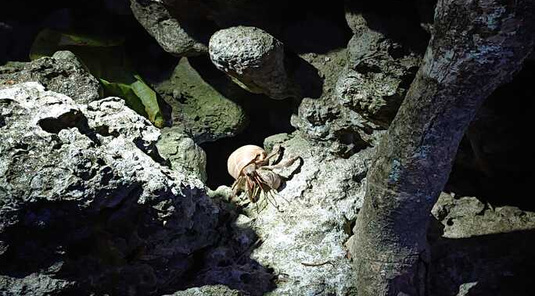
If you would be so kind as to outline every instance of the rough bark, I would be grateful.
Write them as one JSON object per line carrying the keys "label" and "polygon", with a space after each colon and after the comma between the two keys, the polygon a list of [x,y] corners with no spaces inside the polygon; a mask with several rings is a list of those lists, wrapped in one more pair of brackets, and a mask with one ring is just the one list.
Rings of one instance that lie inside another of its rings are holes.
{"label": "rough bark", "polygon": [[534,46],[535,3],[529,0],[508,1],[488,0],[439,0],[436,7],[433,34],[420,69],[408,92],[404,102],[386,134],[377,148],[377,153],[367,177],[367,190],[364,203],[355,226],[355,235],[349,243],[350,251],[355,261],[357,272],[358,295],[426,295],[426,276],[428,252],[426,234],[430,210],[437,199],[447,180],[458,145],[467,127],[481,103],[497,86],[511,78],[513,73],[520,68],[524,59]]}

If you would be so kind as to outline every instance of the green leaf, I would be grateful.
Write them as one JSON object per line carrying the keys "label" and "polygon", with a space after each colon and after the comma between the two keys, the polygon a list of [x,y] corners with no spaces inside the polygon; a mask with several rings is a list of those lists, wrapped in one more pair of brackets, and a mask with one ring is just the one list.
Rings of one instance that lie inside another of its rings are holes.
{"label": "green leaf", "polygon": [[34,42],[31,49],[30,56],[32,60],[45,56],[52,56],[57,50],[69,50],[75,54],[89,70],[92,75],[99,79],[104,88],[105,95],[110,96],[117,96],[123,98],[128,106],[141,115],[147,117],[156,127],[163,127],[165,122],[157,99],[157,95],[132,68],[124,52],[123,44],[123,40],[118,38],[105,38],[67,33],[46,29],[39,33]]}
{"label": "green leaf", "polygon": [[136,95],[141,99],[142,103],[145,107],[145,111],[147,112],[149,120],[154,123],[158,127],[163,127],[165,122],[159,106],[158,104],[156,92],[149,87],[142,79],[139,75],[134,75],[137,81],[131,84],[131,87]]}

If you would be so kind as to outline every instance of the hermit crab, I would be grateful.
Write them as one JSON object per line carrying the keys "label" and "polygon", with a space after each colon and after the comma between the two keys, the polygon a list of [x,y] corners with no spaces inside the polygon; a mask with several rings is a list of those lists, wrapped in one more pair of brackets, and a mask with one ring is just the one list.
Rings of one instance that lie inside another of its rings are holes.
{"label": "hermit crab", "polygon": [[293,157],[285,161],[281,161],[277,164],[269,165],[269,160],[275,157],[279,159],[282,154],[283,148],[279,145],[274,146],[273,151],[268,155],[265,150],[258,146],[252,145],[245,145],[234,151],[229,157],[227,163],[227,168],[229,173],[235,180],[232,186],[233,194],[236,196],[240,191],[245,191],[249,199],[252,203],[256,203],[262,195],[278,209],[272,198],[279,188],[283,178],[272,170],[287,167],[291,166],[299,157]]}

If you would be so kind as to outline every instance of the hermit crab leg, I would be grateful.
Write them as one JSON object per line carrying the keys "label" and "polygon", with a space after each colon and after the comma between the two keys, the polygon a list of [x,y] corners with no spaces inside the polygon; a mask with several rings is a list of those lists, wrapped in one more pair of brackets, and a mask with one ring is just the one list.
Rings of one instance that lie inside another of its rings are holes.
{"label": "hermit crab leg", "polygon": [[276,169],[288,167],[292,165],[297,159],[301,159],[299,158],[301,157],[297,156],[281,162],[277,164],[269,166],[264,166],[263,168],[271,170]]}
{"label": "hermit crab leg", "polygon": [[263,185],[267,185],[265,181],[263,180],[259,174],[255,173],[254,177],[256,182],[257,182],[258,186],[261,187]]}
{"label": "hermit crab leg", "polygon": [[280,208],[278,204],[276,203],[275,198],[276,197],[273,192],[274,190],[272,189],[268,189],[270,190],[265,191],[264,196],[265,194],[265,199],[274,206],[277,210],[277,211],[282,213],[283,212]]}
{"label": "hermit crab leg", "polygon": [[262,191],[260,187],[256,184],[255,184],[253,192],[253,202],[257,202],[260,198],[260,195]]}
{"label": "hermit crab leg", "polygon": [[282,149],[280,145],[275,145],[272,150],[264,159],[257,163],[261,165],[266,164],[268,164],[269,160],[270,159],[275,156],[280,154],[282,151]]}
{"label": "hermit crab leg", "polygon": [[244,177],[241,176],[233,183],[231,188],[233,193],[233,196],[237,196],[238,192],[244,187],[242,187],[245,180]]}
{"label": "hermit crab leg", "polygon": [[279,196],[288,204],[291,203],[282,195],[277,193],[277,191],[273,190],[270,191],[270,192],[273,197],[276,198],[274,197]]}
{"label": "hermit crab leg", "polygon": [[[273,189],[264,181],[260,175],[255,172],[252,176],[252,180],[248,179],[248,181],[252,181],[253,183],[254,188],[253,192],[252,199],[251,199],[254,204],[258,206],[256,201],[262,201],[260,200],[265,199],[271,204],[280,212],[282,212],[273,197],[270,197],[269,194]],[[262,193],[264,196],[264,198],[262,198]],[[254,199],[256,198],[258,194],[258,199]],[[257,206],[257,210],[258,212],[258,208]]]}
{"label": "hermit crab leg", "polygon": [[250,178],[244,177],[246,178],[247,190],[247,194],[252,203],[253,201],[254,203],[253,193],[255,188],[254,183]]}

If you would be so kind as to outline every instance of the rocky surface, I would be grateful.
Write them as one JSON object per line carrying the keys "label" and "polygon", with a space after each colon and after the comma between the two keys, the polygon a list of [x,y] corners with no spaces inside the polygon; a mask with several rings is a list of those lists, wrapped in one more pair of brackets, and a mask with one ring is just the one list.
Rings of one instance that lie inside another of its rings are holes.
{"label": "rocky surface", "polygon": [[316,146],[297,135],[280,134],[266,139],[265,144],[267,149],[278,143],[285,148],[282,159],[298,156],[302,157],[302,162],[298,161],[288,168],[276,172],[289,179],[278,194],[268,200],[264,198],[251,205],[243,194],[239,200],[248,216],[243,218],[259,236],[258,246],[251,251],[250,257],[265,266],[272,268],[277,276],[275,280],[277,287],[269,295],[346,295],[354,293],[353,272],[344,245],[350,234],[352,222],[356,219],[355,214],[362,203],[364,179],[372,150],[365,150],[346,159],[335,157],[324,148]]}
{"label": "rocky surface", "polygon": [[268,33],[258,28],[242,26],[238,26],[221,30],[214,33],[210,39],[209,46],[209,50],[210,58],[216,67],[230,76],[241,86],[245,89],[253,93],[262,93],[274,99],[281,99],[297,96],[298,91],[285,66],[284,46],[281,42]]}
{"label": "rocky surface", "polygon": [[166,296],[237,296],[244,295],[240,291],[234,290],[222,285],[215,285],[213,286],[207,286],[191,288],[184,291],[180,291],[172,294]]}
{"label": "rocky surface", "polygon": [[[292,124],[309,138],[320,141],[327,141],[336,143],[338,153],[342,154],[353,153],[364,147],[376,144],[395,115],[418,68],[421,57],[418,47],[414,48],[411,43],[407,44],[392,37],[388,31],[375,30],[371,28],[362,14],[355,12],[349,13],[348,22],[354,33],[347,46],[345,67],[338,67],[336,84],[327,81],[320,99],[305,98],[299,107],[298,115],[292,118]],[[325,73],[324,77],[331,73]]]}
{"label": "rocky surface", "polygon": [[330,149],[332,153],[343,156],[349,155],[363,148],[367,145],[361,138],[357,131],[362,125],[359,120],[361,117],[354,113],[352,117],[344,115],[344,111],[336,101],[335,92],[338,78],[343,71],[346,64],[347,56],[347,52],[344,48],[339,50],[332,51],[324,55],[313,54],[304,54],[300,56],[317,69],[323,81],[321,94],[320,98],[305,97],[299,105],[297,114],[291,116],[291,124],[308,139],[314,140],[316,144],[320,144]]}
{"label": "rocky surface", "polygon": [[169,166],[172,168],[184,169],[204,182],[207,180],[206,169],[206,154],[180,126],[174,126],[176,127],[164,128],[161,131],[162,135],[156,145],[159,153],[163,158],[169,161]]}
{"label": "rocky surface", "polygon": [[207,53],[207,46],[191,35],[177,19],[172,16],[162,1],[152,0],[130,0],[131,4],[131,9],[134,15],[139,22],[158,43],[165,51],[176,56],[193,56]]}
{"label": "rocky surface", "polygon": [[433,216],[444,225],[442,237],[451,239],[464,238],[475,236],[479,236],[502,233],[535,229],[535,213],[524,211],[516,207],[510,206],[493,207],[491,204],[485,203],[474,197],[458,197],[453,194],[449,194],[443,193],[432,210]]}
{"label": "rocky surface", "polygon": [[0,67],[0,88],[23,82],[38,82],[50,90],[64,94],[70,97],[78,103],[87,103],[101,98],[102,94],[102,88],[98,80],[90,74],[74,54],[68,51],[58,51],[51,57],[46,57],[40,58],[31,62],[12,62]]}
{"label": "rocky surface", "polygon": [[530,272],[535,266],[535,252],[533,248],[535,241],[535,213],[522,210],[516,207],[506,206],[495,207],[474,197],[466,196],[457,196],[452,193],[443,193],[432,210],[433,218],[430,234],[432,263],[431,268],[431,295],[530,295],[532,290]]}
{"label": "rocky surface", "polygon": [[[132,111],[118,98],[99,99],[100,85],[68,51],[28,63],[11,63],[0,68],[0,167],[0,295],[97,294],[134,295],[355,295],[354,274],[345,246],[364,195],[366,173],[372,157],[373,149],[392,119],[412,80],[428,36],[419,25],[432,32],[431,20],[413,16],[411,4],[389,2],[389,6],[346,1],[345,19],[354,37],[349,40],[334,16],[325,17],[322,10],[336,11],[323,5],[289,8],[291,1],[240,1],[126,0],[140,23],[166,51],[176,56],[200,56],[181,59],[170,79],[155,84],[155,89],[171,107],[169,113],[173,126],[158,130]],[[429,236],[432,252],[431,295],[530,295],[531,271],[535,261],[535,213],[512,206],[498,206],[464,194],[443,194],[434,209]],[[460,162],[488,175],[510,195],[496,197],[500,204],[527,199],[524,194],[514,194],[521,175],[528,184],[532,177],[525,136],[530,131],[528,93],[523,98],[513,89],[507,89],[496,100],[515,94],[517,101],[503,100],[510,114],[526,119],[515,124],[506,116],[495,123],[496,114],[480,113]],[[297,131],[268,137],[263,144],[269,151],[276,143],[284,146],[283,160],[297,155],[303,159],[288,168],[275,171],[287,179],[276,196],[252,204],[244,195],[232,199],[229,186],[220,186],[214,191],[205,188],[207,156],[198,144],[212,144],[221,151],[219,139],[260,141],[275,130],[286,128],[288,118],[296,105],[298,109],[290,121]],[[209,37],[223,27],[227,29],[217,32],[214,63],[243,87],[258,94],[246,93],[218,71],[219,77],[210,72],[213,66],[207,58]],[[16,41],[9,24],[0,22],[0,39]],[[0,43],[0,54],[23,51],[10,42]],[[164,59],[151,67],[159,79],[167,72],[158,68],[170,60]],[[256,124],[240,137],[247,123],[246,111]],[[424,16],[433,2],[417,1]],[[303,100],[269,100],[263,93],[277,99],[302,95]],[[106,0],[109,9],[125,15],[123,1],[114,9]],[[458,176],[474,187],[472,179]],[[33,83],[16,84],[36,80],[46,87]],[[526,126],[526,132],[517,129],[518,125]],[[301,92],[295,91],[294,78]],[[503,185],[505,176],[512,181]],[[526,111],[520,116],[518,106]]]}
{"label": "rocky surface", "polygon": [[0,290],[2,294],[17,294],[17,291],[35,295],[88,290],[121,294],[154,292],[159,289],[168,289],[171,281],[187,272],[192,266],[191,254],[212,244],[218,239],[217,228],[219,208],[205,195],[202,182],[176,169],[172,171],[160,165],[151,158],[159,132],[145,119],[126,107],[120,98],[107,98],[81,106],[69,97],[46,90],[38,83],[24,83],[0,90],[2,140],[0,144]]}
{"label": "rocky surface", "polygon": [[421,57],[414,53],[406,52],[402,45],[386,38],[381,34],[364,26],[358,33],[353,36],[348,45],[348,63],[346,71],[340,76],[336,89],[336,95],[341,105],[359,114],[365,119],[383,128],[387,128],[397,111],[417,71]]}
{"label": "rocky surface", "polygon": [[170,78],[161,82],[156,84],[155,89],[171,107],[170,115],[173,126],[180,126],[186,131],[191,134],[196,143],[201,143],[235,135],[244,129],[248,121],[243,109],[234,101],[224,95],[210,84],[206,82],[198,71],[191,66],[190,62],[186,58],[182,58],[179,62]]}

